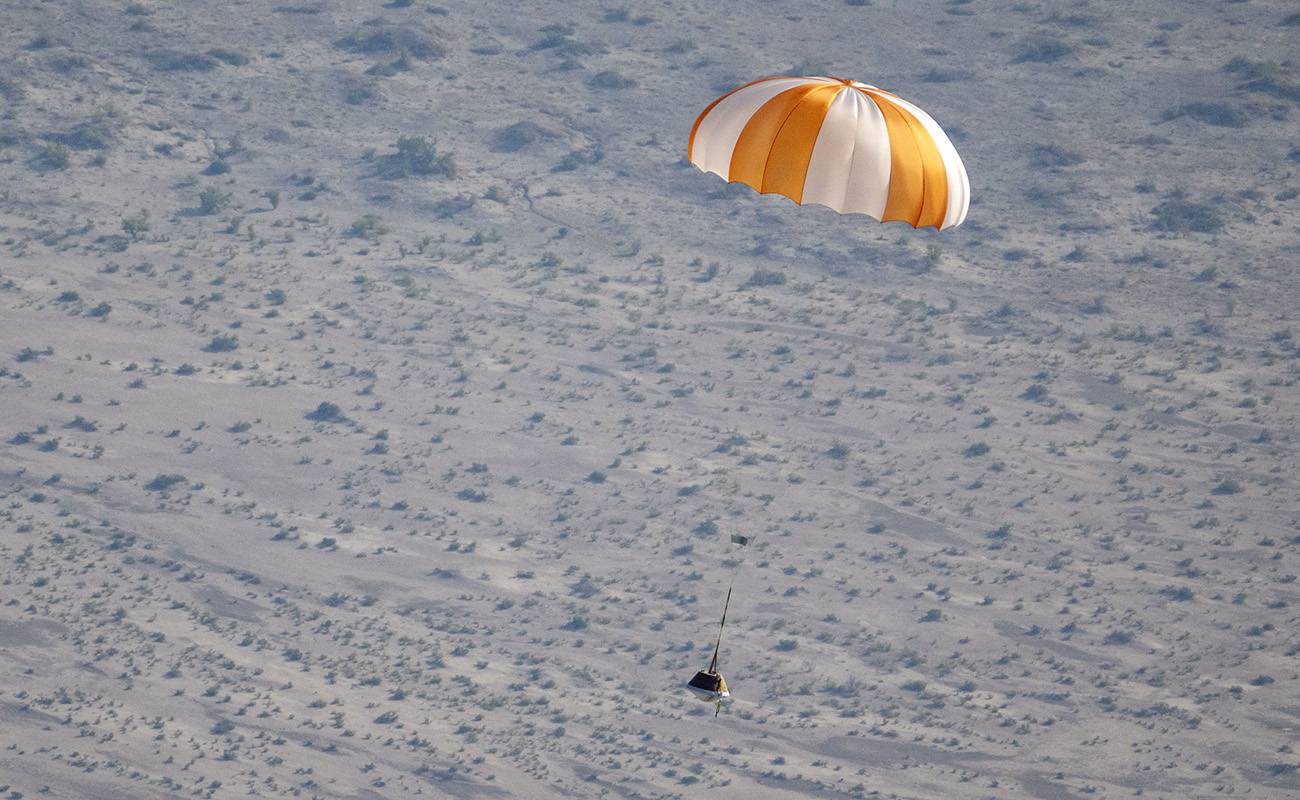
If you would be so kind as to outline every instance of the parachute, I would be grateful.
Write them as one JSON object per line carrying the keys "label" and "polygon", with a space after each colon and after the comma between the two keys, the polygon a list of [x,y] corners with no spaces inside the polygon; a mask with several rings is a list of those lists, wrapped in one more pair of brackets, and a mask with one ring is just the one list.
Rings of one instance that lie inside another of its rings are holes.
{"label": "parachute", "polygon": [[904,221],[915,228],[933,227],[939,230],[955,227],[965,219],[970,201],[970,185],[962,160],[941,127],[925,111],[887,91],[853,80],[823,77],[769,77],[746,84],[713,101],[696,119],[688,144],[688,159],[698,168],[765,193],[781,194],[799,204],[821,204],[841,213],[861,213],[883,222]]}

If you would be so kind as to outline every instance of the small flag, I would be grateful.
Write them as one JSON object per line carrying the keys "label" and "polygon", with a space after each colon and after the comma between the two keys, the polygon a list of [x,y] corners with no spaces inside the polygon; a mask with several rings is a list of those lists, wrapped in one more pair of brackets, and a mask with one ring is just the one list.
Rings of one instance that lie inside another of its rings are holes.
{"label": "small flag", "polygon": [[747,546],[751,541],[750,537],[738,534],[732,534],[730,538],[731,542],[743,546]]}

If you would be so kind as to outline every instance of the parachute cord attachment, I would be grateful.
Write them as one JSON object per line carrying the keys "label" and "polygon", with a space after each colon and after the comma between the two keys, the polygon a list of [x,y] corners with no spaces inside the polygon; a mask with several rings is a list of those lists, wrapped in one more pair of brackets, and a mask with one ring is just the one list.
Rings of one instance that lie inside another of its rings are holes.
{"label": "parachute cord attachment", "polygon": [[729,587],[720,624],[718,636],[714,654],[709,668],[709,672],[716,673],[719,658],[720,646],[723,630],[725,626],[726,617],[730,599],[734,585],[734,576]]}

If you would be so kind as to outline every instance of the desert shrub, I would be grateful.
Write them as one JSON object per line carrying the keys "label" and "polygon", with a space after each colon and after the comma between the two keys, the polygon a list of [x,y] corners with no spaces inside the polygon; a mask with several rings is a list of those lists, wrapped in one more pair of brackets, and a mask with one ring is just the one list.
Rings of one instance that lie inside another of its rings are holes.
{"label": "desert shrub", "polygon": [[9,102],[15,104],[26,98],[26,91],[20,83],[15,79],[7,76],[0,75],[0,97]]}
{"label": "desert shrub", "polygon": [[67,168],[70,164],[71,153],[68,147],[55,142],[48,142],[36,153],[31,162],[32,166],[41,170],[62,170]]}
{"label": "desert shrub", "polygon": [[1073,53],[1073,48],[1068,44],[1056,38],[1042,36],[1027,38],[1018,43],[1013,49],[1012,56],[1012,63],[1054,63]]}
{"label": "desert shrub", "polygon": [[30,347],[25,347],[15,356],[15,360],[21,363],[33,361],[43,356],[53,355],[54,351],[52,347],[47,347],[42,350],[37,350]]}
{"label": "desert shrub", "polygon": [[983,442],[976,442],[962,451],[963,456],[968,458],[979,457],[987,454],[990,450],[990,446]]}
{"label": "desert shrub", "polygon": [[1067,209],[1060,190],[1038,184],[1029,184],[1023,190],[1023,197],[1033,205],[1044,210],[1054,210],[1063,211]]}
{"label": "desert shrub", "polygon": [[1033,383],[1020,396],[1021,399],[1029,400],[1035,402],[1040,401],[1048,397],[1049,391],[1045,385],[1038,383]]}
{"label": "desert shrub", "polygon": [[106,302],[100,302],[86,312],[90,317],[99,318],[107,317],[112,311],[112,306]]}
{"label": "desert shrub", "polygon": [[1224,479],[1214,486],[1211,490],[1211,494],[1223,496],[1236,494],[1241,492],[1242,488],[1239,482],[1231,479]]}
{"label": "desert shrub", "polygon": [[580,579],[572,584],[568,587],[570,594],[586,599],[593,597],[600,592],[600,585],[592,579],[590,575],[584,574]]}
{"label": "desert shrub", "polygon": [[716,523],[713,519],[705,519],[699,523],[693,528],[692,533],[699,536],[712,536],[718,534],[718,527]]}
{"label": "desert shrub", "polygon": [[434,202],[429,205],[429,211],[438,218],[449,219],[471,208],[476,204],[477,200],[472,194],[463,193],[455,196],[443,198]]}
{"label": "desert shrub", "polygon": [[201,173],[206,176],[217,176],[229,173],[231,170],[229,163],[223,159],[216,159],[207,166]]}
{"label": "desert shrub", "polygon": [[1208,336],[1217,337],[1222,335],[1223,331],[1221,327],[1207,316],[1203,316],[1190,322],[1189,326],[1193,333],[1199,336]]}
{"label": "desert shrub", "polygon": [[1056,168],[1078,165],[1085,160],[1083,156],[1054,144],[1034,146],[1031,157],[1031,162],[1035,167]]}
{"label": "desert shrub", "polygon": [[603,150],[598,147],[592,147],[579,150],[574,150],[567,154],[552,168],[552,172],[565,172],[575,170],[582,166],[595,164],[603,159]]}
{"label": "desert shrub", "polygon": [[150,229],[148,210],[142,210],[139,214],[123,218],[121,224],[122,231],[133,241],[139,241]]}
{"label": "desert shrub", "polygon": [[771,286],[780,286],[786,284],[786,277],[783,272],[776,270],[771,270],[757,269],[750,276],[743,285],[742,288],[753,288]]}
{"label": "desert shrub", "polygon": [[1184,117],[1188,117],[1196,121],[1213,126],[1237,128],[1245,127],[1251,116],[1238,106],[1224,102],[1193,102],[1167,109],[1161,116],[1162,122]]}
{"label": "desert shrub", "polygon": [[1129,632],[1116,630],[1108,633],[1103,639],[1103,643],[1109,645],[1122,645],[1130,643],[1134,637]]}
{"label": "desert shrub", "polygon": [[235,351],[238,347],[238,341],[236,337],[232,335],[219,335],[212,338],[208,344],[204,346],[203,351],[211,353],[219,353]]}
{"label": "desert shrub", "polygon": [[459,490],[456,494],[457,498],[468,502],[481,503],[486,501],[488,496],[484,491],[470,487]]}
{"label": "desert shrub", "polygon": [[588,81],[588,85],[595,89],[608,90],[622,90],[634,87],[638,84],[634,79],[628,78],[614,70],[606,70],[595,74]]}
{"label": "desert shrub", "polygon": [[[95,244],[102,245],[104,249],[110,252],[123,252],[129,248],[130,243],[130,239],[124,236],[113,234],[105,234],[96,237]],[[110,272],[116,271],[116,268],[104,270]]]}
{"label": "desert shrub", "polygon": [[399,57],[390,62],[376,64],[367,69],[365,73],[367,76],[390,77],[412,69],[412,62],[410,57],[406,53],[402,53]]}
{"label": "desert shrub", "polygon": [[490,147],[495,152],[516,152],[524,147],[540,140],[554,138],[555,133],[531,121],[521,121],[497,130],[493,135]]}
{"label": "desert shrub", "polygon": [[50,58],[46,63],[52,71],[60,74],[65,75],[81,70],[86,69],[90,63],[84,56],[74,54],[70,55],[60,55]]}
{"label": "desert shrub", "polygon": [[373,214],[366,214],[354,221],[348,230],[348,235],[355,238],[372,238],[380,235],[386,231],[379,218]]}
{"label": "desert shrub", "polygon": [[355,79],[343,80],[339,85],[341,96],[345,103],[352,105],[365,105],[379,100],[382,96],[379,90],[373,83]]}
{"label": "desert shrub", "polygon": [[1270,62],[1256,61],[1241,57],[1236,57],[1223,67],[1224,71],[1236,75],[1245,82],[1236,87],[1241,90],[1265,93],[1286,100],[1300,102],[1300,87],[1282,79],[1285,74],[1277,64]]}
{"label": "desert shrub", "polygon": [[528,46],[531,51],[539,51],[555,49],[573,40],[569,39],[574,32],[573,26],[564,24],[551,24],[540,29],[541,37]]}
{"label": "desert shrub", "polygon": [[1105,313],[1106,307],[1104,297],[1098,296],[1092,300],[1080,306],[1080,312],[1089,315],[1096,315]]}
{"label": "desert shrub", "polygon": [[209,186],[200,192],[198,211],[204,215],[213,215],[218,213],[228,205],[231,197],[230,193],[224,193],[215,187]]}
{"label": "desert shrub", "polygon": [[396,151],[379,158],[376,163],[376,175],[393,180],[413,176],[424,176],[455,177],[456,171],[453,156],[449,153],[440,153],[436,147],[436,143],[424,137],[414,136],[404,136],[399,138],[394,146]]}
{"label": "desert shrub", "polygon": [[200,53],[189,53],[168,49],[149,51],[143,55],[155,70],[166,72],[204,72],[214,70],[222,63],[211,55]]}
{"label": "desert shrub", "polygon": [[186,477],[179,474],[162,474],[160,473],[143,486],[147,491],[156,492],[164,492],[169,490],[174,486],[186,482]]}
{"label": "desert shrub", "polygon": [[335,47],[359,54],[399,57],[403,55],[426,61],[442,58],[445,54],[445,47],[435,39],[433,33],[416,25],[391,25],[379,19],[372,19],[363,24],[358,30],[335,42]]}
{"label": "desert shrub", "polygon": [[45,134],[45,139],[76,150],[107,150],[115,143],[125,123],[123,116],[116,108],[105,107],[81,122],[64,131]]}
{"label": "desert shrub", "polygon": [[310,421],[327,422],[339,422],[347,420],[339,406],[330,402],[322,402],[312,411],[305,415],[305,419]]}
{"label": "desert shrub", "polygon": [[228,65],[235,66],[242,66],[249,63],[249,58],[241,52],[225,48],[215,48],[207,51],[208,55]]}
{"label": "desert shrub", "polygon": [[1184,232],[1213,233],[1223,228],[1224,223],[1217,206],[1209,204],[1190,201],[1180,192],[1175,192],[1166,196],[1164,200],[1151,211],[1154,216],[1153,229],[1178,233]]}

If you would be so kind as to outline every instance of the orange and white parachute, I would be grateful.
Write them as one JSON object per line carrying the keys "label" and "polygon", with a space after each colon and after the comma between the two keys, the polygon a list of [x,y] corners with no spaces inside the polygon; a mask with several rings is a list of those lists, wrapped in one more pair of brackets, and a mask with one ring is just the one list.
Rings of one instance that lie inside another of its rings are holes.
{"label": "orange and white parachute", "polygon": [[800,204],[822,204],[842,213],[862,213],[881,221],[904,221],[917,228],[931,226],[941,230],[957,226],[966,218],[970,196],[969,180],[960,157],[942,129],[925,111],[889,92],[856,81],[822,77],[769,77],[741,86],[710,104],[696,119],[688,146],[688,159],[701,170],[748,185],[762,193],[779,193]]}

